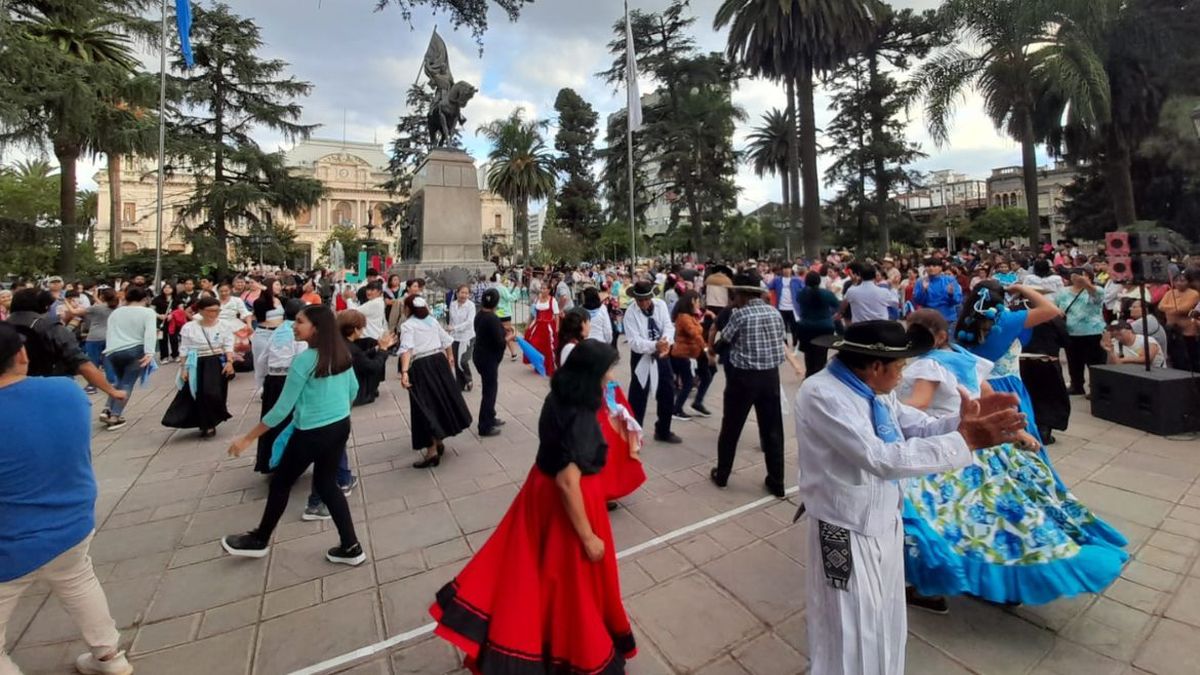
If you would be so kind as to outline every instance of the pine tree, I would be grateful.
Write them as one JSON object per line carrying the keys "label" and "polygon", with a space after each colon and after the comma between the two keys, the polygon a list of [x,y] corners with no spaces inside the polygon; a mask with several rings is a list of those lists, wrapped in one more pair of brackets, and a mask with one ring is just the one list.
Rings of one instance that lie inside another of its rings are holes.
{"label": "pine tree", "polygon": [[[199,239],[210,239],[219,271],[227,271],[231,224],[262,232],[272,229],[272,210],[295,216],[318,203],[325,190],[319,180],[290,174],[282,153],[266,153],[250,136],[261,127],[281,133],[288,140],[306,139],[315,127],[298,123],[303,108],[293,100],[311,93],[311,85],[284,74],[289,64],[280,60],[264,60],[256,54],[262,43],[258,25],[233,13],[227,5],[217,4],[211,8],[195,7],[192,33],[195,67],[174,80],[181,94],[181,105],[174,113],[174,152],[182,157],[196,181],[196,191],[183,210],[183,217],[200,217],[204,220],[188,234],[195,245]],[[179,57],[173,66],[180,71],[185,65]]]}
{"label": "pine tree", "polygon": [[[396,225],[405,219],[411,191],[413,177],[431,149],[426,113],[436,96],[430,83],[412,85],[406,95],[407,112],[398,119],[395,137],[392,142],[388,168],[391,178],[383,184],[395,201],[383,210],[385,221],[382,225],[389,234],[394,233]],[[446,142],[447,147],[461,147],[461,129],[456,129],[455,137]]]}
{"label": "pine tree", "polygon": [[595,160],[595,145],[599,116],[589,103],[571,89],[565,88],[558,92],[555,103],[555,109],[559,117],[559,125],[555,140],[555,148],[561,155],[556,162],[558,171],[565,176],[556,198],[556,212],[559,225],[591,241],[598,237],[601,225],[597,183],[593,175],[593,167]]}

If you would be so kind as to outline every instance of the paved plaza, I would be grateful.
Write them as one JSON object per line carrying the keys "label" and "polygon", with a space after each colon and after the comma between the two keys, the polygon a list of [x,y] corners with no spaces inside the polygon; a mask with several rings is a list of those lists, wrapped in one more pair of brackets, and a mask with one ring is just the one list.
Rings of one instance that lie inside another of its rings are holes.
{"label": "paved plaza", "polygon": [[[449,441],[446,461],[435,471],[411,469],[407,396],[394,378],[384,384],[378,403],[354,411],[350,462],[362,481],[349,500],[369,562],[355,569],[329,564],[322,555],[337,539],[331,523],[301,521],[308,480],[297,485],[268,557],[256,560],[224,556],[218,538],[256,526],[266,498],[266,478],[252,472],[253,457],[226,459],[228,442],[258,419],[259,402],[252,399],[253,376],[240,374],[230,389],[231,420],[210,440],[161,427],[158,421],[174,393],[174,366],[158,371],[147,388],[137,389],[124,430],[106,433],[98,423],[92,452],[100,490],[93,558],[137,672],[145,675],[213,675],[339,672],[367,675],[456,673],[461,667],[453,648],[429,635],[427,610],[435,590],[455,575],[498,523],[534,461],[537,418],[548,382],[507,359],[501,369],[500,416],[509,422],[501,436],[480,441],[471,431]],[[910,611],[909,672],[917,674],[1195,674],[1200,668],[1200,441],[1163,439],[1091,418],[1079,397],[1070,429],[1049,449],[1059,471],[1080,497],[1129,537],[1133,556],[1122,577],[1105,594],[1058,601],[1045,607],[1006,609],[959,597],[946,617]],[[620,562],[622,586],[640,650],[628,670],[638,675],[676,673],[780,675],[807,671],[802,561],[806,523],[790,524],[797,503],[766,499],[756,428],[749,423],[728,490],[717,490],[706,478],[715,460],[723,377],[717,376],[710,397],[714,418],[674,424],[684,445],[648,444],[643,453],[649,480],[611,516],[621,551],[694,525],[687,533],[627,555]],[[85,650],[71,621],[45,587],[24,596],[7,632],[14,659],[28,673],[68,673],[74,656]],[[788,485],[795,482],[795,443],[788,415]],[[790,372],[783,377],[789,398],[799,383]],[[331,660],[341,664],[319,671],[310,667]],[[477,411],[478,389],[467,400]]]}

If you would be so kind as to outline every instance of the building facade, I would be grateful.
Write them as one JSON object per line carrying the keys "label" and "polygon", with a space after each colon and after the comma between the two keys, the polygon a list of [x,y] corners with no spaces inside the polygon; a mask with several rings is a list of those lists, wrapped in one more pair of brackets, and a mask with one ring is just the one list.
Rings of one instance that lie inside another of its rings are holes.
{"label": "building facade", "polygon": [[895,200],[911,212],[922,209],[936,209],[959,206],[970,208],[982,207],[986,205],[988,196],[988,186],[987,181],[968,178],[965,174],[958,173],[947,170],[939,170],[930,173],[928,184],[921,189],[898,195]]}
{"label": "building facade", "polygon": [[[1039,168],[1037,204],[1042,225],[1042,238],[1054,242],[1062,239],[1066,221],[1062,214],[1062,206],[1066,200],[1065,188],[1077,179],[1078,171],[1064,163],[1058,163],[1053,166]],[[988,206],[1027,209],[1023,170],[1020,165],[995,168],[987,181],[988,193]]]}
{"label": "building facade", "polygon": [[[287,165],[295,174],[317,178],[327,190],[319,204],[293,217],[273,213],[274,222],[293,228],[299,253],[296,267],[308,267],[321,255],[321,248],[336,225],[356,226],[363,237],[368,235],[367,225],[380,226],[384,221],[384,210],[394,201],[382,186],[390,177],[387,171],[388,158],[382,147],[376,144],[312,139],[299,143],[285,154]],[[110,195],[106,171],[97,175],[100,220],[96,228],[97,250],[106,250],[109,234],[114,226],[119,227],[120,252],[127,253],[155,247],[157,192],[155,158],[129,157],[123,158],[120,189],[121,215],[119,223],[109,223]],[[195,176],[184,171],[168,178],[164,186],[163,249],[170,252],[185,252],[190,249],[183,236],[184,229],[195,224],[184,219],[181,211],[195,189]],[[481,234],[511,245],[513,229],[512,211],[505,202],[481,186]],[[240,224],[230,223],[231,233],[241,233]],[[388,238],[381,229],[371,233],[378,239]]]}

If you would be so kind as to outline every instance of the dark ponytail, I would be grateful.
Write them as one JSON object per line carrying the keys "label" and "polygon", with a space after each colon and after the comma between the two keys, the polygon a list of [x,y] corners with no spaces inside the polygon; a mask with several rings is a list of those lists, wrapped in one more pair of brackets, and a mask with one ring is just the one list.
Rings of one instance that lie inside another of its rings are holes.
{"label": "dark ponytail", "polygon": [[336,317],[331,309],[324,305],[309,305],[299,312],[313,325],[316,334],[311,346],[318,354],[314,377],[325,377],[339,374],[351,368],[353,360],[337,325]]}

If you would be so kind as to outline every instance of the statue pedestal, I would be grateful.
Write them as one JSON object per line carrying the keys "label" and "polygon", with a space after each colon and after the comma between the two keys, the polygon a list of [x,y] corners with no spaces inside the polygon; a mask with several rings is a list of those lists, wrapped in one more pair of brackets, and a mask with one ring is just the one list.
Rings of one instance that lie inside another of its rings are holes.
{"label": "statue pedestal", "polygon": [[414,176],[411,196],[422,210],[420,217],[419,258],[398,261],[389,272],[407,279],[419,277],[431,280],[437,285],[447,287],[467,282],[482,274],[491,275],[496,266],[482,258],[482,209],[477,170],[472,158],[462,150],[439,148],[431,151]]}

